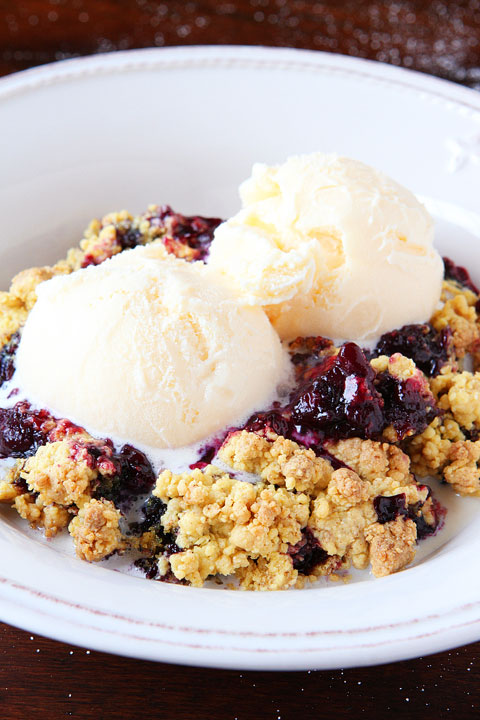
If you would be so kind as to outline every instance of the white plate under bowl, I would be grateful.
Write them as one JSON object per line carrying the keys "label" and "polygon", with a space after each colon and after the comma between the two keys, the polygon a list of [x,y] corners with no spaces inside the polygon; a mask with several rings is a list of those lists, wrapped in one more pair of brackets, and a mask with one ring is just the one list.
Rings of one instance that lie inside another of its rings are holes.
{"label": "white plate under bowl", "polygon": [[[53,261],[78,240],[87,220],[113,209],[143,210],[151,202],[168,203],[181,211],[227,216],[238,208],[237,187],[255,161],[280,162],[290,154],[318,150],[341,152],[381,168],[422,196],[436,217],[439,250],[473,269],[473,275],[480,281],[480,94],[428,77],[375,63],[326,54],[292,50],[211,47],[137,51],[63,62],[0,80],[0,287],[7,287],[10,276],[25,266]],[[374,581],[366,571],[350,584],[323,583],[320,587],[272,593],[235,592],[222,589],[198,589],[151,582],[110,569],[107,564],[89,565],[74,558],[66,541],[46,542],[39,533],[31,533],[9,509],[2,510],[0,528],[0,618],[31,631],[92,648],[154,660],[230,668],[288,669],[331,668],[384,662],[432,652],[480,639],[480,501],[462,500],[446,490],[448,510],[446,528],[436,537],[423,543],[414,566],[396,575]]]}

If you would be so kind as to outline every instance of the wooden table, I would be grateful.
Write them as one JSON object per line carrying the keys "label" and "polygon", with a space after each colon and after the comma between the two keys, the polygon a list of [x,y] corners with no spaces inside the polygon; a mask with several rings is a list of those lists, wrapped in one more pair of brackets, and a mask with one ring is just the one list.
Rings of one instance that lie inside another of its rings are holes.
{"label": "wooden table", "polygon": [[[413,661],[371,668],[327,672],[277,673],[215,671],[142,662],[79,649],[0,625],[0,719],[5,720],[47,720],[65,717],[111,719],[164,718],[168,720],[302,720],[306,718],[386,718],[388,713],[397,718],[472,718],[480,716],[480,643]],[[186,44],[255,44],[302,47],[366,57],[431,73],[480,89],[480,0],[449,2],[442,0],[398,0],[391,2],[340,0],[309,1],[303,0],[95,0],[0,0],[0,75],[59,59],[97,52],[140,47]]]}

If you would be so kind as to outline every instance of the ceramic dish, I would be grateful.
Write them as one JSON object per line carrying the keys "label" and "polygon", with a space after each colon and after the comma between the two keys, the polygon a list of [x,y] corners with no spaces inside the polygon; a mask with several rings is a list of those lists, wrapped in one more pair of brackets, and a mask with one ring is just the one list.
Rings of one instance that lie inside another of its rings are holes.
{"label": "ceramic dish", "polygon": [[[227,216],[238,208],[237,187],[255,161],[280,162],[290,154],[318,150],[340,152],[378,167],[419,194],[436,217],[438,248],[480,278],[480,216],[477,205],[480,182],[480,95],[432,78],[380,64],[326,54],[292,50],[211,47],[136,51],[63,62],[0,80],[0,135],[3,139],[0,168],[0,286],[5,289],[11,276],[26,266],[53,261],[78,239],[89,218],[123,206],[136,213],[152,202],[169,203],[180,212]],[[107,564],[89,565],[76,559],[62,539],[46,542],[40,533],[31,532],[6,508],[0,512],[0,618],[36,633],[92,648],[147,659],[230,668],[285,669],[330,668],[379,663],[429,653],[480,639],[480,581],[476,570],[480,548],[480,499],[462,500],[446,490],[439,493],[449,509],[444,531],[423,543],[412,568],[377,581],[364,571],[347,584],[328,582],[300,591],[257,593],[169,585],[133,577]]]}

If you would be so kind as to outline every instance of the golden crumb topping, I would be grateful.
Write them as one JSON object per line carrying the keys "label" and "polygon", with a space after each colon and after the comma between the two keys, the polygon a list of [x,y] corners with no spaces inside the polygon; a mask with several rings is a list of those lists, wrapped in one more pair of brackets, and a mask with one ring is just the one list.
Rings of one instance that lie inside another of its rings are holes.
{"label": "golden crumb topping", "polygon": [[261,557],[256,560],[250,559],[245,567],[242,567],[237,573],[240,583],[240,587],[244,590],[271,591],[287,589],[296,585],[298,577],[298,573],[293,567],[291,558],[287,555],[275,551],[268,559]]}
{"label": "golden crumb topping", "polygon": [[415,547],[417,536],[417,531],[415,523],[409,519],[397,517],[397,519],[384,524],[374,523],[366,529],[365,536],[370,545],[370,556],[373,575],[378,578],[388,575],[402,569],[415,558]]}
{"label": "golden crumb topping", "polygon": [[60,274],[68,274],[72,270],[67,263],[62,262],[52,267],[34,267],[20,272],[13,278],[9,292],[0,292],[0,346],[6,343],[14,333],[18,331],[24,324],[30,311],[36,302],[36,289],[40,283],[50,279],[54,276]]}
{"label": "golden crumb topping", "polygon": [[301,539],[301,529],[306,525],[309,514],[309,498],[304,494],[295,494],[283,488],[276,488],[262,484],[255,485],[233,479],[212,466],[208,466],[204,471],[197,469],[177,476],[166,470],[158,478],[154,494],[167,504],[167,509],[162,518],[163,527],[167,532],[176,531],[176,544],[182,551],[171,556],[170,561],[173,572],[178,579],[185,579],[195,585],[201,584],[210,574],[230,574],[238,567],[246,567],[249,558],[269,557],[275,552],[285,552]]}
{"label": "golden crumb topping", "polygon": [[[434,313],[431,319],[431,323],[436,330],[442,330],[449,327],[452,332],[455,353],[458,358],[463,358],[465,354],[471,351],[480,336],[479,328],[477,324],[477,314],[475,308],[475,303],[478,298],[474,293],[468,290],[459,291],[453,283],[446,283],[444,287],[444,305]],[[456,292],[453,297],[447,299],[450,292]]]}
{"label": "golden crumb topping", "polygon": [[81,508],[77,516],[70,522],[69,531],[73,539],[78,557],[89,562],[93,562],[101,560],[113,552],[121,550],[125,547],[119,527],[120,514],[111,501],[91,499]]}
{"label": "golden crumb topping", "polygon": [[367,481],[363,480],[352,470],[348,468],[340,468],[333,472],[331,479],[328,485],[327,495],[337,506],[352,507],[368,500],[370,496],[370,485]]}
{"label": "golden crumb topping", "polygon": [[332,468],[329,462],[316,456],[313,451],[283,437],[272,434],[268,439],[244,430],[230,435],[219,451],[218,458],[237,471],[243,471],[256,474],[264,481],[279,486],[283,486],[290,490],[312,493],[327,486],[332,472]]}
{"label": "golden crumb topping", "polygon": [[480,496],[480,469],[478,463],[480,459],[480,442],[465,441],[452,443],[449,452],[446,465],[443,472],[444,479],[453,487],[455,491],[463,495],[475,495]]}
{"label": "golden crumb topping", "polygon": [[66,506],[75,504],[79,507],[91,497],[91,485],[98,475],[97,471],[91,468],[90,458],[85,448],[77,447],[66,441],[59,441],[41,446],[34,455],[26,460],[20,475],[26,482],[30,490],[39,493],[39,499],[45,505],[56,503]]}
{"label": "golden crumb topping", "polygon": [[64,528],[67,526],[71,516],[66,509],[55,504],[45,506],[42,502],[40,498],[28,493],[24,493],[14,498],[14,506],[21,517],[29,522],[31,526],[35,528],[40,527],[44,528],[46,537],[53,537]]}
{"label": "golden crumb topping", "polygon": [[28,313],[22,301],[14,296],[7,292],[0,291],[0,346],[4,345],[10,338],[25,323]]}
{"label": "golden crumb topping", "polygon": [[432,379],[430,384],[438,405],[443,411],[448,411],[457,423],[463,428],[470,430],[474,427],[480,428],[480,372],[473,373],[467,372],[455,373],[447,371]]}
{"label": "golden crumb topping", "polygon": [[37,286],[41,283],[52,278],[55,274],[54,268],[49,267],[36,267],[24,270],[17,274],[13,279],[10,288],[10,294],[17,298],[21,301],[28,313],[34,305],[37,299],[36,290]]}
{"label": "golden crumb topping", "polygon": [[126,211],[120,211],[122,212],[110,213],[103,217],[101,221],[97,219],[91,221],[84,234],[84,237],[80,243],[80,247],[83,252],[84,256],[89,258],[90,262],[98,264],[122,251],[123,247],[119,235],[122,225],[130,227],[133,217]]}
{"label": "golden crumb topping", "polygon": [[465,436],[459,425],[447,412],[445,415],[434,419],[423,433],[409,440],[407,447],[408,452],[411,459],[412,469],[418,476],[423,477],[430,475],[439,476],[447,461],[452,443],[466,440]]}
{"label": "golden crumb topping", "polygon": [[391,356],[382,355],[371,360],[370,363],[372,367],[377,373],[386,372],[400,380],[406,380],[420,375],[423,379],[423,374],[417,368],[413,360],[406,357],[399,353],[396,353]]}
{"label": "golden crumb topping", "polygon": [[410,459],[399,447],[383,442],[377,442],[370,440],[363,440],[359,438],[352,438],[328,443],[326,445],[330,453],[336,458],[355,471],[362,478],[371,482],[378,478],[387,477],[402,485],[411,483],[413,478],[410,472]]}

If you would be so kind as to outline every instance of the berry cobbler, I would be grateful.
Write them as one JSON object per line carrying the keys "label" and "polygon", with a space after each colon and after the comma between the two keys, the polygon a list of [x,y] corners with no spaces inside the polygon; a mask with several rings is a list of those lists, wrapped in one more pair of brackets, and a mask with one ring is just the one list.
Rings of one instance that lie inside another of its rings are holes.
{"label": "berry cobbler", "polygon": [[[153,206],[137,217],[123,211],[91,222],[79,246],[54,265],[21,271],[0,298],[0,499],[49,539],[67,530],[80,560],[95,562],[122,553],[149,579],[201,587],[208,579],[227,579],[228,586],[249,590],[301,588],[321,577],[337,578],[344,570],[369,568],[377,579],[401,570],[414,560],[418,544],[441,530],[446,511],[435,497],[435,484],[442,481],[462,496],[480,496],[480,295],[467,270],[445,257],[442,264],[433,248],[433,227],[426,211],[410,193],[367,166],[341,158],[319,154],[290,160],[278,168],[257,167],[241,189],[243,209],[230,220],[182,215],[165,206]],[[414,299],[407,287],[423,275],[425,282]],[[356,243],[368,248],[365,267]],[[397,291],[406,298],[399,309]],[[404,290],[395,285],[406,275]],[[369,209],[370,221],[358,220]]]}

